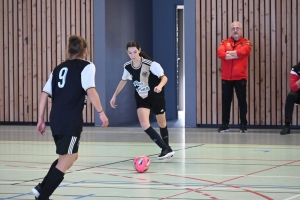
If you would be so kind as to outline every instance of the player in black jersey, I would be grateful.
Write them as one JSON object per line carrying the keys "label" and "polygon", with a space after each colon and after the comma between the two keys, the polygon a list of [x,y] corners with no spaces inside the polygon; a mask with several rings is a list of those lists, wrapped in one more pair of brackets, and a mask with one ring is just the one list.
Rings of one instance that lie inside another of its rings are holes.
{"label": "player in black jersey", "polygon": [[[148,56],[143,52],[137,42],[131,41],[126,45],[126,50],[131,60],[124,64],[124,70],[123,74],[122,79],[118,85],[114,94],[110,102],[112,108],[116,108],[116,97],[123,88],[127,82],[127,80],[131,80],[133,82],[135,89],[135,96],[137,108],[137,113],[140,124],[143,129],[156,144],[162,149],[161,154],[156,158],[161,159],[168,158],[173,156],[175,152],[170,148],[169,143],[167,124],[166,119],[165,112],[166,110],[165,105],[164,90],[164,86],[167,82],[168,78],[164,75],[164,71],[159,63],[155,62]],[[157,121],[160,128],[160,132],[161,136],[151,127],[149,119],[150,111],[152,111],[156,116]]]}
{"label": "player in black jersey", "polygon": [[44,120],[44,111],[47,103],[48,97],[52,98],[52,106],[50,116],[50,126],[56,146],[56,152],[59,156],[57,160],[54,161],[43,181],[34,188],[32,190],[36,197],[34,198],[41,200],[48,200],[49,198],[62,181],[66,172],[73,164],[78,157],[79,142],[83,125],[83,111],[86,94],[99,114],[99,117],[102,122],[102,127],[107,127],[109,122],[103,110],[98,93],[95,88],[95,66],[91,61],[83,60],[86,56],[87,52],[87,44],[85,40],[79,36],[73,36],[69,37],[68,49],[69,59],[57,66],[52,72],[41,94],[39,106],[39,113],[38,117],[37,130],[42,136],[46,129],[46,126]]}

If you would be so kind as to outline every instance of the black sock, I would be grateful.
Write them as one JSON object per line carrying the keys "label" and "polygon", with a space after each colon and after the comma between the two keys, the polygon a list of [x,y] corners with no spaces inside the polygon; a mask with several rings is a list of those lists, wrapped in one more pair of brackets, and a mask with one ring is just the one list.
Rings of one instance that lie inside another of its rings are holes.
{"label": "black sock", "polygon": [[42,188],[44,187],[46,182],[47,178],[51,172],[56,166],[58,162],[58,159],[56,159],[52,164],[47,174],[44,178],[41,184],[40,184]]}
{"label": "black sock", "polygon": [[147,130],[144,131],[149,135],[149,136],[159,147],[163,149],[163,150],[168,149],[168,147],[165,143],[161,138],[157,132],[150,126]]}
{"label": "black sock", "polygon": [[38,198],[40,200],[48,200],[49,198],[57,187],[58,187],[63,180],[64,178],[64,173],[60,171],[60,170],[55,167],[49,174],[45,185]]}
{"label": "black sock", "polygon": [[169,146],[169,141],[168,134],[169,136],[168,132],[167,125],[165,128],[161,128],[160,126],[160,132],[162,139],[167,146]]}

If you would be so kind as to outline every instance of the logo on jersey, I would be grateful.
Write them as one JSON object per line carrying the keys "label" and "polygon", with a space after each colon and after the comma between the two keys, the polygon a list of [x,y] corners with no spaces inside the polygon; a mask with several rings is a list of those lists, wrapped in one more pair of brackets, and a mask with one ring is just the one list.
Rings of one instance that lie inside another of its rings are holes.
{"label": "logo on jersey", "polygon": [[148,86],[142,87],[144,86],[144,82],[142,82],[134,81],[133,84],[136,88],[137,86],[136,90],[138,93],[143,92],[150,91],[150,87]]}
{"label": "logo on jersey", "polygon": [[146,71],[142,72],[142,76],[145,77],[149,76],[148,75],[148,73],[149,72]]}
{"label": "logo on jersey", "polygon": [[134,81],[133,84],[135,87],[140,87],[144,85],[144,82]]}
{"label": "logo on jersey", "polygon": [[136,88],[136,90],[138,93],[143,92],[150,91],[150,87],[148,86],[144,87],[140,87]]}

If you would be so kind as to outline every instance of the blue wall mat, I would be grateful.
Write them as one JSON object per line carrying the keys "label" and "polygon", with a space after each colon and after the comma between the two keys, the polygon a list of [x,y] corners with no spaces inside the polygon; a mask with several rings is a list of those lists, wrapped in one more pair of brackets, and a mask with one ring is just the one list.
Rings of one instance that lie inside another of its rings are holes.
{"label": "blue wall mat", "polygon": [[[110,121],[110,126],[127,125],[138,122],[134,97],[134,89],[132,84],[129,80],[126,85],[118,96],[117,99],[117,110],[110,107],[109,102],[121,78],[123,71],[123,64],[130,60],[126,52],[126,45],[129,40],[137,40],[145,52],[152,57],[152,1],[143,1],[143,3],[139,0],[94,0],[94,32],[95,42],[94,46],[95,54],[95,62],[97,69],[97,77],[96,86],[101,98],[102,103],[105,109],[107,115]],[[101,123],[97,113],[95,116],[95,125],[100,125]]]}
{"label": "blue wall mat", "polygon": [[177,102],[177,85],[176,46],[176,6],[185,4],[183,0],[166,0],[168,1],[160,0],[153,0],[153,58],[162,65],[165,71],[165,74],[168,78],[168,82],[165,88],[166,99],[167,119],[178,119]]}

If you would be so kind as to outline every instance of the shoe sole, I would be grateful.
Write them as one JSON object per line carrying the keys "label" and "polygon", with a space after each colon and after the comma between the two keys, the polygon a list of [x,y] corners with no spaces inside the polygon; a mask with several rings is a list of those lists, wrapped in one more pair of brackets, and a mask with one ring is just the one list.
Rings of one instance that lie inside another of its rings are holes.
{"label": "shoe sole", "polygon": [[229,128],[228,130],[217,131],[220,132],[229,132]]}
{"label": "shoe sole", "polygon": [[34,187],[32,190],[31,188],[31,190],[36,197],[38,198],[40,194]]}
{"label": "shoe sole", "polygon": [[173,151],[171,152],[169,152],[169,153],[162,157],[157,157],[158,160],[163,160],[164,159],[174,157],[172,156],[176,153]]}
{"label": "shoe sole", "polygon": [[247,131],[239,131],[242,133],[247,133]]}
{"label": "shoe sole", "polygon": [[[176,153],[173,151],[169,153],[170,155],[167,157],[170,159],[174,157],[172,156]],[[168,155],[169,154],[167,154],[167,155]]]}

